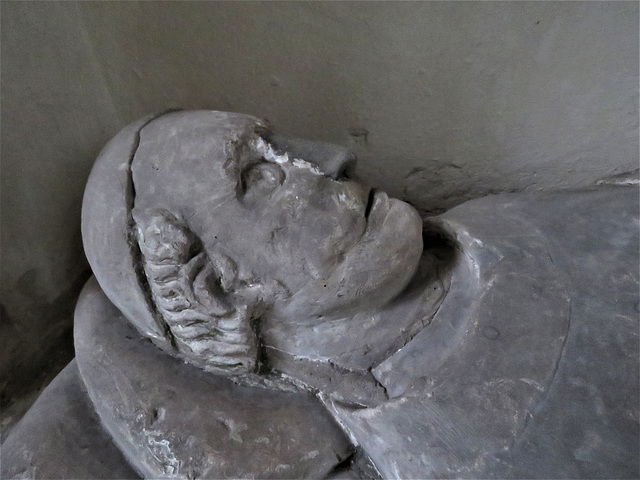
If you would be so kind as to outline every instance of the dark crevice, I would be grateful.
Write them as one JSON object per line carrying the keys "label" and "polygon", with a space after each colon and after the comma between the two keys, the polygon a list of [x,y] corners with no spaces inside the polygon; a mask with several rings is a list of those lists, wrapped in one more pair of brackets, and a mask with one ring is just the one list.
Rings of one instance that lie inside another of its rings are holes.
{"label": "dark crevice", "polygon": [[352,452],[342,460],[338,458],[339,461],[329,473],[326,477],[333,477],[343,475],[348,478],[367,480],[375,480],[383,478],[373,462],[363,449],[357,445]]}
{"label": "dark crevice", "polygon": [[292,379],[302,388],[315,394],[322,392],[331,392],[334,399],[338,399],[353,408],[363,408],[377,405],[389,399],[386,389],[368,370],[355,370],[327,360],[316,360],[295,355],[268,345],[266,346],[269,356],[271,371],[283,374]]}
{"label": "dark crevice", "polygon": [[261,330],[262,322],[260,317],[250,319],[250,326],[254,334],[256,345],[256,360],[254,373],[259,374],[265,374],[271,371],[268,357],[266,353],[266,347],[262,339]]}
{"label": "dark crevice", "polygon": [[369,193],[364,215],[364,216],[366,220],[369,216],[370,212],[371,212],[375,197],[375,190],[371,189]]}

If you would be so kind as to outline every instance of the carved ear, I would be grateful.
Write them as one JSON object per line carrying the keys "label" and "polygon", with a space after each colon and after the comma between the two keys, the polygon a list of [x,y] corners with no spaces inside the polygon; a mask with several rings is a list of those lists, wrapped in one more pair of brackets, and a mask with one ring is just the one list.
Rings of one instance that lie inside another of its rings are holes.
{"label": "carved ear", "polygon": [[231,298],[237,279],[237,268],[232,259],[220,253],[214,253],[211,259],[204,250],[200,239],[182,222],[174,215],[165,210],[152,210],[143,212],[134,212],[134,219],[137,223],[138,241],[143,258],[143,265],[153,303],[158,314],[165,323],[172,340],[182,358],[206,370],[227,375],[236,375],[255,371],[258,365],[258,338],[252,327],[253,305],[235,305]]}
{"label": "carved ear", "polygon": [[139,246],[144,257],[155,264],[185,263],[199,247],[199,240],[177,217],[167,210],[149,210],[141,211],[134,209],[132,213],[137,226],[137,234]]}

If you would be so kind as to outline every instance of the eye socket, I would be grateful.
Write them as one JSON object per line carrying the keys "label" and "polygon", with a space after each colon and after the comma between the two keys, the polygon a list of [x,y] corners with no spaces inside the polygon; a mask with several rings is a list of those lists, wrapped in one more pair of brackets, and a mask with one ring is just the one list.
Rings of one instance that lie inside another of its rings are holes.
{"label": "eye socket", "polygon": [[264,161],[251,166],[242,172],[241,178],[243,190],[246,193],[253,190],[267,192],[272,190],[283,183],[285,176],[283,171],[279,165]]}

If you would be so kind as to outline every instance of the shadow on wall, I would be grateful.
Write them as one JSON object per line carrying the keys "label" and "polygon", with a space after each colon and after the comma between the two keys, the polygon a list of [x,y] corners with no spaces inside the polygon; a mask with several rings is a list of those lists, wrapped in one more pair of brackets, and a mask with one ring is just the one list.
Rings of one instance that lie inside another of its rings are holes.
{"label": "shadow on wall", "polygon": [[634,169],[637,157],[638,4],[530,3],[373,2],[364,8],[358,3],[249,3],[151,4],[139,3],[81,4],[79,10],[93,53],[120,116],[128,121],[167,107],[208,108],[238,111],[269,119],[282,133],[332,142],[356,149],[360,158],[359,173],[364,179],[398,197],[403,194],[425,213],[448,208],[465,200],[495,192],[588,185],[600,177]]}
{"label": "shadow on wall", "polygon": [[[4,438],[41,391],[70,360],[74,355],[72,335],[73,325],[73,312],[77,298],[82,288],[91,275],[91,271],[86,269],[69,288],[50,303],[43,301],[31,305],[31,311],[18,319],[11,317],[4,305],[0,303],[0,383],[1,442]],[[32,297],[31,289],[37,273],[31,269],[21,277],[21,288],[27,289],[26,295]],[[28,323],[23,319],[37,317],[46,328],[35,322]],[[11,295],[21,295],[14,291]]]}

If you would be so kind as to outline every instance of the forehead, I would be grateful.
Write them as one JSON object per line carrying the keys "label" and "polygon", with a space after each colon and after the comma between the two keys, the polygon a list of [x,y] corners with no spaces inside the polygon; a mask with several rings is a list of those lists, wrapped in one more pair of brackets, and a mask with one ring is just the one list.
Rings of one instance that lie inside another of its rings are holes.
{"label": "forehead", "polygon": [[[274,163],[290,171],[295,170],[316,176],[333,176],[317,166],[331,167],[338,172],[345,165],[353,163],[352,154],[338,146],[295,139],[291,149],[275,148],[268,142],[272,135],[264,123],[256,118],[246,115],[221,112],[196,111],[192,112],[175,112],[161,116],[147,125],[140,131],[139,140],[131,166],[135,193],[135,205],[138,211],[159,208],[167,209],[182,218],[191,217],[196,212],[213,210],[236,196],[240,188],[242,171],[251,165],[261,161]],[[314,163],[303,160],[309,156]]]}
{"label": "forehead", "polygon": [[178,215],[188,215],[190,210],[208,208],[234,195],[240,178],[240,172],[247,165],[259,159],[259,153],[255,150],[258,140],[269,133],[264,124],[252,116],[219,112],[176,112],[165,115],[151,122],[140,131],[139,142],[131,164],[133,182],[135,190],[135,207],[141,209],[163,207]]}

